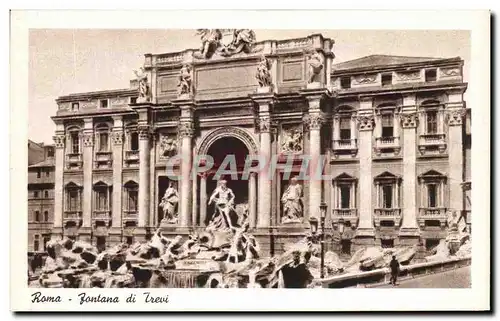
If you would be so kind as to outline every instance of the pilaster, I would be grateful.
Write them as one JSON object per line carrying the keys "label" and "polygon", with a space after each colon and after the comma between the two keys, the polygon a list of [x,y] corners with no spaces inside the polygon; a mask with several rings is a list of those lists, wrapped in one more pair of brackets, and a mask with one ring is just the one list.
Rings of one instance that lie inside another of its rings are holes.
{"label": "pilaster", "polygon": [[112,234],[121,234],[122,224],[122,178],[123,156],[123,145],[124,137],[122,116],[113,116],[113,122],[114,120],[113,129],[111,134],[113,165],[113,184],[112,207]]}
{"label": "pilaster", "polygon": [[359,204],[359,222],[356,235],[357,242],[361,244],[369,244],[374,236],[373,219],[372,215],[373,213],[372,188],[373,184],[372,169],[373,131],[375,123],[373,112],[373,102],[371,97],[363,97],[360,101],[360,108],[356,118],[359,134],[359,166],[360,170],[359,177],[359,187],[362,200]]}
{"label": "pilaster", "polygon": [[56,131],[53,137],[54,142],[55,146],[55,156],[54,197],[54,215],[53,228],[52,233],[53,237],[57,238],[61,236],[63,231],[63,212],[64,182],[63,178],[64,168],[64,154],[66,138],[64,132],[64,125],[60,123],[56,123]]}
{"label": "pilaster", "polygon": [[462,130],[463,120],[466,114],[466,108],[454,108],[447,110],[446,116],[448,125],[449,155],[449,186],[450,190],[449,207],[452,211],[456,211],[460,212],[463,208],[463,195],[462,184],[464,180],[463,171],[463,155],[462,153],[463,149]]}
{"label": "pilaster", "polygon": [[401,237],[417,238],[420,234],[417,222],[417,213],[418,209],[417,200],[417,177],[416,164],[417,148],[416,133],[419,121],[415,103],[416,103],[416,98],[415,94],[403,96],[403,110],[400,116],[403,135],[403,179],[403,198],[402,221],[400,232]]}
{"label": "pilaster", "polygon": [[92,192],[92,185],[93,163],[93,147],[94,143],[93,122],[93,118],[85,118],[84,121],[84,128],[82,133],[83,139],[82,138],[83,146],[83,200],[82,209],[83,221],[82,228],[84,231],[92,227],[92,199],[93,201]]}

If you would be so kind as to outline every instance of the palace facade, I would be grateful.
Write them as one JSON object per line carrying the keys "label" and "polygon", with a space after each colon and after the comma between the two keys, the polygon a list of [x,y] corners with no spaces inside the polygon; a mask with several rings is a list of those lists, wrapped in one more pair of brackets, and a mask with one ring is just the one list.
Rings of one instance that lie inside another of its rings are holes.
{"label": "palace facade", "polygon": [[42,143],[37,143],[32,141],[28,141],[28,235],[28,252],[41,252],[45,251],[45,245],[51,238],[54,215],[54,179],[55,167],[54,156],[55,150],[53,145],[45,145]]}
{"label": "palace facade", "polygon": [[[217,183],[211,171],[196,175],[196,179],[186,179],[197,155],[211,155],[217,165],[229,154],[236,155],[238,179],[227,177],[227,185],[234,191],[236,207],[246,211],[252,232],[260,241],[264,252],[272,254],[282,251],[284,243],[303,236],[310,229],[309,218],[320,216],[320,203],[326,202],[326,231],[341,252],[349,253],[360,246],[373,245],[392,246],[415,244],[430,247],[446,237],[450,213],[456,213],[470,224],[469,192],[470,188],[470,114],[463,97],[467,87],[463,80],[463,61],[459,58],[429,58],[374,55],[334,65],[333,41],[318,34],[299,39],[254,41],[250,30],[236,30],[228,43],[219,31],[209,30],[217,35],[203,37],[202,49],[162,54],[146,54],[144,64],[129,88],[67,95],[57,98],[58,110],[55,116],[55,156],[54,237],[62,235],[85,240],[102,247],[122,241],[130,243],[147,238],[160,226],[166,234],[186,235],[207,225],[215,208],[207,202]],[[299,173],[301,160],[287,163],[287,155],[321,155],[328,157],[324,172],[331,175],[331,180],[302,180],[302,211],[294,222],[285,221],[282,196],[289,183],[283,176],[286,168],[292,168],[292,174]],[[174,182],[180,198],[174,220],[165,220],[160,202],[172,178],[167,175],[169,160],[181,156],[174,168],[182,179]],[[278,165],[272,178],[261,171],[253,171],[247,179],[240,179],[243,170],[242,159],[249,155],[278,155]]]}

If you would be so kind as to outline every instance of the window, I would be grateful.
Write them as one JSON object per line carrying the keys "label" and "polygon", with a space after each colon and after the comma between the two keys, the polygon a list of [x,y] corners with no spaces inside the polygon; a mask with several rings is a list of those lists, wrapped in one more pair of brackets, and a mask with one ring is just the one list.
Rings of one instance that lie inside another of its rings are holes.
{"label": "window", "polygon": [[47,243],[51,240],[50,236],[44,236],[43,241],[43,246],[45,252],[47,248]]}
{"label": "window", "polygon": [[132,245],[134,240],[133,236],[127,236],[126,238],[126,242],[128,245]]}
{"label": "window", "polygon": [[136,190],[129,190],[128,195],[128,210],[131,212],[136,212],[138,203],[137,204],[138,196],[138,191]]}
{"label": "window", "polygon": [[54,157],[54,149],[52,148],[48,148],[47,151],[47,157]]}
{"label": "window", "polygon": [[387,86],[392,85],[392,74],[383,74],[382,77],[382,86]]}
{"label": "window", "polygon": [[109,187],[104,184],[96,184],[95,188],[94,186],[95,192],[95,210],[100,211],[107,211],[108,209],[108,188]]}
{"label": "window", "polygon": [[67,211],[73,212],[75,211],[79,211],[80,208],[79,203],[79,190],[75,188],[71,188],[67,190]]}
{"label": "window", "polygon": [[35,252],[38,252],[39,251],[40,243],[39,245],[40,240],[39,239],[39,235],[35,235],[34,238],[33,248]]}
{"label": "window", "polygon": [[108,100],[106,99],[101,99],[99,104],[100,106],[100,108],[107,108],[108,106]]}
{"label": "window", "polygon": [[39,167],[37,170],[37,178],[41,178],[41,170]]}
{"label": "window", "polygon": [[426,239],[425,242],[425,247],[427,251],[431,250],[438,246],[440,242],[440,240],[438,239]]}
{"label": "window", "polygon": [[130,97],[130,104],[136,104],[137,102],[137,97]]}
{"label": "window", "polygon": [[50,170],[48,169],[45,170],[45,175],[46,177],[50,177]]}
{"label": "window", "polygon": [[392,208],[393,202],[393,189],[392,185],[384,185],[382,186],[383,202],[383,208],[390,209]]}
{"label": "window", "polygon": [[428,82],[435,82],[437,79],[437,74],[436,69],[425,70],[425,81]]}
{"label": "window", "polygon": [[38,191],[34,191],[33,193],[33,197],[35,198],[39,198],[39,192]]}
{"label": "window", "polygon": [[102,152],[107,152],[109,149],[109,137],[108,133],[104,132],[100,132],[102,133],[99,133],[99,151]]}
{"label": "window", "polygon": [[44,211],[44,222],[48,222],[49,220],[49,215],[48,211]]}
{"label": "window", "polygon": [[49,192],[48,191],[44,191],[44,198],[49,198]]}
{"label": "window", "polygon": [[341,240],[341,254],[351,254],[351,241],[346,239],[342,239],[344,240]]}
{"label": "window", "polygon": [[72,103],[71,108],[72,111],[78,111],[79,109],[79,103],[75,102],[76,103]]}
{"label": "window", "polygon": [[382,137],[393,137],[394,133],[394,122],[393,115],[391,114],[383,114],[381,119],[382,125]]}
{"label": "window", "polygon": [[349,77],[342,77],[340,81],[341,83],[341,88],[346,89],[351,88],[351,78]]}
{"label": "window", "polygon": [[71,132],[70,136],[71,140],[71,153],[74,154],[79,154],[80,152],[80,146],[79,137],[79,133],[74,131],[75,132]]}
{"label": "window", "polygon": [[340,186],[341,202],[341,208],[346,209],[350,208],[350,192],[351,194],[350,186],[348,185],[342,185]]}
{"label": "window", "polygon": [[437,119],[437,112],[435,111],[428,111],[426,114],[426,124],[427,134],[436,134],[438,130],[437,129],[438,122]]}
{"label": "window", "polygon": [[132,132],[130,135],[130,150],[135,151],[137,151],[139,149],[138,134],[137,132]]}
{"label": "window", "polygon": [[428,197],[428,206],[429,208],[433,208],[437,207],[437,185],[435,184],[429,184],[427,185]]}
{"label": "window", "polygon": [[38,222],[40,221],[40,213],[37,209],[37,211],[35,211],[35,221]]}
{"label": "window", "polygon": [[351,138],[351,119],[348,117],[344,117],[340,118],[340,139],[343,140],[350,140]]}
{"label": "window", "polygon": [[394,246],[394,240],[392,239],[382,239],[381,242],[381,247],[384,248],[393,248]]}

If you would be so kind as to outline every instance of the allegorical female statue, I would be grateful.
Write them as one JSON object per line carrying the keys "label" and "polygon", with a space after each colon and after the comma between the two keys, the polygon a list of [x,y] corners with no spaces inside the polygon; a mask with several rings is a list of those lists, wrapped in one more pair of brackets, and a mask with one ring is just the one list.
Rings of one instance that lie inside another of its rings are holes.
{"label": "allegorical female statue", "polygon": [[170,182],[168,187],[164,195],[161,200],[160,207],[162,207],[163,213],[163,221],[170,223],[177,223],[177,207],[179,200],[178,192],[175,188],[173,182]]}
{"label": "allegorical female statue", "polygon": [[138,102],[144,102],[149,101],[149,91],[148,78],[144,68],[140,66],[140,72],[136,71],[135,69],[134,72],[137,78],[139,90],[139,93]]}
{"label": "allegorical female statue", "polygon": [[258,82],[260,87],[271,87],[272,85],[272,78],[270,72],[271,64],[269,60],[264,56],[261,59],[257,68],[256,76],[255,76]]}
{"label": "allegorical female statue", "polygon": [[178,89],[178,95],[187,95],[192,93],[192,85],[191,70],[190,66],[186,65],[183,65],[179,72]]}
{"label": "allegorical female statue", "polygon": [[213,192],[208,202],[209,205],[215,202],[215,211],[209,224],[207,228],[218,230],[223,229],[231,229],[233,226],[230,214],[235,211],[234,204],[235,195],[231,189],[227,187],[227,180],[220,180],[219,185]]}
{"label": "allegorical female statue", "polygon": [[316,51],[312,51],[307,55],[308,61],[309,71],[309,75],[308,83],[319,82],[321,81],[321,72],[323,68],[323,57]]}
{"label": "allegorical female statue", "polygon": [[301,222],[303,214],[302,191],[302,186],[298,183],[298,179],[296,177],[292,177],[289,185],[285,191],[282,196],[281,201],[283,205],[283,214],[282,223],[297,223]]}

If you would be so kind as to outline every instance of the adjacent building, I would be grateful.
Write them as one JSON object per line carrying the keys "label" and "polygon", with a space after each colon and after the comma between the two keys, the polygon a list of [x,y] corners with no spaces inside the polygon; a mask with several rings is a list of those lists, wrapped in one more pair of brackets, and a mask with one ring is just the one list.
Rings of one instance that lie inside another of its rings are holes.
{"label": "adjacent building", "polygon": [[[281,251],[284,243],[303,236],[310,228],[309,219],[321,217],[319,205],[326,202],[326,229],[340,252],[349,253],[361,246],[374,245],[391,246],[418,244],[430,248],[446,236],[451,212],[470,217],[466,194],[470,184],[470,112],[464,101],[463,62],[460,58],[435,58],[374,55],[336,64],[332,50],[334,41],[319,34],[300,39],[253,41],[238,30],[227,43],[224,36],[204,42],[201,50],[190,49],[180,52],[146,55],[142,72],[129,88],[67,95],[57,98],[58,110],[55,116],[54,235],[83,239],[102,247],[121,241],[129,243],[147,238],[159,226],[167,234],[186,234],[205,227],[215,209],[207,201],[217,183],[212,179],[214,172],[199,173],[194,179],[174,180],[167,175],[169,160],[178,155],[183,159],[171,168],[181,177],[186,177],[197,155],[210,155],[219,165],[227,154],[236,155],[238,179],[228,177],[228,186],[235,192],[237,208],[247,211],[252,232],[259,240],[264,251],[271,254]],[[291,167],[293,176],[299,174],[303,164],[299,157],[288,163],[289,155],[321,155],[328,158],[323,173],[332,175],[330,180],[302,180],[302,210],[297,220],[285,220],[281,197],[290,183],[284,172]],[[249,155],[278,155],[278,165],[272,178],[256,170],[243,180],[243,159]],[[175,183],[180,196],[175,220],[165,220],[159,204],[171,180]]]}
{"label": "adjacent building", "polygon": [[54,217],[54,173],[55,167],[54,156],[55,150],[53,145],[46,145],[28,141],[28,148],[29,163],[28,168],[28,252],[43,252],[45,249],[45,243],[51,238],[52,228]]}

